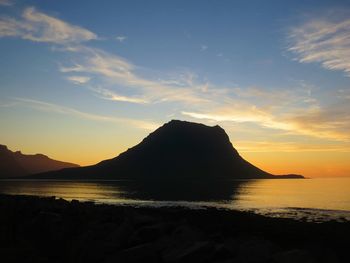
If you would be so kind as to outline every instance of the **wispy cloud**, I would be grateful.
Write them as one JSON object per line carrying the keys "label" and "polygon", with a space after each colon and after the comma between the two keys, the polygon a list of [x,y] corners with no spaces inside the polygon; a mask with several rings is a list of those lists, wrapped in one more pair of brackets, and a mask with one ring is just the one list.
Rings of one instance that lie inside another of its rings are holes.
{"label": "wispy cloud", "polygon": [[97,39],[97,35],[90,31],[81,27],[72,25],[61,20],[38,11],[35,8],[31,7],[25,9],[21,19],[17,19],[6,17],[0,18],[0,37],[18,37],[37,42],[45,42],[59,44],[77,43]]}
{"label": "wispy cloud", "polygon": [[289,50],[296,53],[298,55],[297,60],[302,63],[306,63],[317,62],[321,63],[324,68],[332,70],[342,70],[350,77],[350,19],[339,20],[339,17],[333,15],[332,19],[328,17],[319,18],[310,20],[300,26],[291,29],[289,36],[290,44]]}
{"label": "wispy cloud", "polygon": [[89,48],[85,46],[79,46],[79,61],[70,66],[61,66],[60,71],[64,73],[78,73],[92,74],[107,82],[117,84],[127,88],[124,92],[130,92],[130,88],[135,91],[135,90],[142,94],[143,100],[152,103],[156,103],[174,101],[185,103],[202,103],[208,100],[205,97],[207,90],[204,88],[206,84],[195,83],[193,77],[189,74],[184,77],[177,78],[176,80],[153,79],[141,76],[138,72],[139,67],[135,66],[130,62],[116,55],[108,53],[99,49],[93,48]]}
{"label": "wispy cloud", "polygon": [[62,114],[84,119],[96,121],[110,122],[120,124],[133,126],[137,128],[148,130],[153,130],[160,126],[160,125],[154,122],[127,118],[120,118],[89,113],[80,111],[73,108],[68,107],[46,102],[24,98],[16,98],[14,99],[18,104],[38,110],[47,112],[51,112],[59,114]]}
{"label": "wispy cloud", "polygon": [[[310,87],[303,87],[302,94],[298,94],[297,90],[290,91],[286,89],[272,90],[253,87],[249,88],[225,87],[213,85],[207,81],[201,81],[193,73],[175,74],[170,77],[136,65],[124,58],[97,48],[93,48],[83,44],[83,42],[99,38],[96,34],[84,28],[70,24],[59,19],[40,12],[33,8],[26,8],[20,20],[4,17],[0,19],[0,36],[18,37],[37,42],[46,42],[55,45],[54,51],[69,52],[71,61],[60,66],[60,70],[68,81],[84,86],[100,98],[106,100],[147,105],[162,103],[176,103],[177,108],[185,117],[218,122],[245,123],[255,124],[260,127],[284,131],[288,133],[305,135],[333,140],[349,141],[350,120],[348,116],[350,109],[346,103],[336,105],[332,107],[321,107],[317,99],[311,96]],[[350,20],[345,20],[341,22],[311,22],[293,30],[290,36],[292,43],[290,50],[297,53],[300,62],[321,62],[325,68],[338,69],[350,73],[349,51],[349,28]],[[125,122],[138,127],[153,129],[158,125],[138,120],[126,119],[87,113],[71,108],[35,100],[23,99],[15,100],[36,109],[65,114],[87,119],[120,123]],[[209,47],[202,45],[200,50],[205,51]]]}
{"label": "wispy cloud", "polygon": [[14,5],[14,1],[10,0],[0,0],[0,7],[1,5],[4,6],[10,6]]}
{"label": "wispy cloud", "polygon": [[285,117],[285,121],[292,124],[296,129],[302,133],[314,136],[314,137],[327,138],[344,141],[350,141],[350,137],[349,133],[350,129],[350,115],[347,113],[350,112],[350,106],[348,102],[339,103],[335,105],[330,105],[326,107],[307,110],[299,110],[299,112],[294,114],[290,114]]}
{"label": "wispy cloud", "polygon": [[209,112],[191,112],[183,111],[182,114],[193,118],[207,120],[211,120],[219,122],[249,123],[254,123],[267,128],[285,130],[292,130],[291,124],[275,120],[273,114],[267,111],[262,110],[255,106],[240,104],[235,102],[235,104],[227,106],[220,107]]}
{"label": "wispy cloud", "polygon": [[120,35],[121,36],[117,36],[115,39],[121,43],[125,41],[127,38],[126,36]]}
{"label": "wispy cloud", "polygon": [[235,146],[241,152],[301,152],[321,152],[319,151],[326,152],[350,152],[350,144],[345,145],[344,143],[338,144],[329,144],[309,143],[289,141],[278,142],[274,141],[258,141],[250,140],[248,141],[235,141]]}
{"label": "wispy cloud", "polygon": [[[205,84],[199,84],[194,82],[192,78],[172,80],[162,79],[157,78],[140,74],[140,67],[136,66],[118,55],[109,53],[97,48],[92,48],[82,44],[82,42],[97,39],[97,34],[78,26],[72,25],[64,21],[38,11],[35,8],[31,7],[25,9],[20,19],[4,17],[0,19],[0,37],[16,37],[37,42],[45,42],[53,44],[59,44],[59,47],[53,46],[52,51],[69,52],[72,54],[72,58],[75,62],[68,66],[60,66],[61,73],[83,73],[84,77],[76,75],[65,77],[70,81],[76,84],[85,84],[93,77],[100,81],[99,86],[104,86],[102,93],[100,88],[91,89],[106,98],[116,101],[120,101],[136,103],[159,103],[163,102],[202,103],[206,101],[205,94],[201,94],[204,90]],[[125,89],[121,92],[116,93],[111,84],[117,84]],[[137,97],[130,96],[130,91],[141,95]],[[119,41],[124,41],[126,36],[118,36]]]}
{"label": "wispy cloud", "polygon": [[345,96],[336,104],[325,106],[320,105],[317,98],[313,97],[311,93],[303,87],[296,89],[292,92],[289,90],[282,90],[278,91],[254,87],[245,89],[237,88],[233,89],[236,98],[229,94],[224,95],[224,100],[222,95],[216,104],[211,104],[209,108],[197,110],[182,110],[182,114],[191,118],[217,122],[234,123],[238,123],[242,124],[247,123],[254,124],[262,128],[266,128],[283,131],[287,134],[305,135],[329,140],[342,141],[350,141],[350,117],[348,113],[350,110],[350,105]]}
{"label": "wispy cloud", "polygon": [[80,85],[85,84],[89,82],[91,78],[86,76],[68,76],[66,79],[75,84],[79,84]]}
{"label": "wispy cloud", "polygon": [[93,91],[97,94],[102,98],[107,100],[116,101],[127,102],[141,104],[146,104],[150,102],[143,98],[132,97],[130,96],[124,96],[112,91],[111,90],[99,87],[90,87],[89,89]]}
{"label": "wispy cloud", "polygon": [[343,99],[350,100],[350,89],[342,89],[338,90],[338,92],[337,97],[341,99]]}
{"label": "wispy cloud", "polygon": [[349,133],[350,127],[350,117],[348,113],[350,110],[349,104],[335,105],[322,109],[318,108],[301,109],[284,113],[262,109],[255,106],[233,104],[217,108],[210,111],[195,112],[183,111],[182,114],[196,119],[209,120],[220,122],[249,123],[253,123],[261,127],[285,131],[291,134],[297,134],[332,140],[350,142],[350,137]]}

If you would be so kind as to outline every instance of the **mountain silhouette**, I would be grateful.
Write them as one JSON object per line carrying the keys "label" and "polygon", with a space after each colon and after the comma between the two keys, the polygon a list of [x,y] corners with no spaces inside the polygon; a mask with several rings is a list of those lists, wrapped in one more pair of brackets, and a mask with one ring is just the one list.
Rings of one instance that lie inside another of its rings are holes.
{"label": "mountain silhouette", "polygon": [[19,151],[13,152],[4,145],[0,145],[0,178],[6,178],[21,177],[29,175],[56,170],[72,167],[78,167],[78,165],[70,163],[54,160],[42,154],[29,155],[23,154]]}
{"label": "mountain silhouette", "polygon": [[79,179],[116,179],[139,180],[212,180],[271,178],[304,178],[299,175],[293,175],[275,176],[256,167],[243,159],[232,145],[226,132],[219,126],[210,127],[203,124],[194,123],[176,120],[172,120],[156,130],[142,140],[142,142],[122,153],[117,157],[103,161],[95,165],[77,168],[63,169],[63,170],[39,174],[33,177],[38,178]]}

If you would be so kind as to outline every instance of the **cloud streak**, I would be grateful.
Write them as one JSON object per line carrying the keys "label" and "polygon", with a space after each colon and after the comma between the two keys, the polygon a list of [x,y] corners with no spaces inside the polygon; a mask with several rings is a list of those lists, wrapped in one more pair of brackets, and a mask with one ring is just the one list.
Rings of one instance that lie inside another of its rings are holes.
{"label": "cloud streak", "polygon": [[60,114],[67,115],[83,119],[91,120],[96,121],[108,122],[126,125],[130,125],[140,129],[149,130],[153,130],[160,126],[160,125],[154,122],[134,119],[128,118],[121,118],[101,115],[84,112],[68,107],[46,102],[42,101],[29,99],[25,98],[16,98],[14,99],[17,103],[17,105],[20,104],[27,107],[42,111],[55,113]]}
{"label": "cloud streak", "polygon": [[[192,79],[174,81],[170,84],[168,80],[147,78],[138,73],[139,68],[125,59],[114,54],[109,53],[97,48],[93,48],[80,44],[83,42],[98,39],[96,34],[88,30],[78,26],[72,25],[66,22],[38,11],[35,8],[31,7],[24,10],[20,19],[5,17],[0,18],[0,37],[17,37],[36,42],[43,42],[60,45],[60,47],[53,47],[53,51],[68,52],[72,54],[74,59],[79,62],[67,67],[60,67],[61,73],[84,73],[84,76],[75,75],[66,77],[67,80],[76,84],[86,84],[94,76],[100,79],[100,86],[106,86],[102,89],[93,87],[92,91],[97,92],[100,97],[114,101],[120,101],[134,103],[159,103],[163,102],[202,103],[207,100],[199,94],[200,84],[193,83]],[[123,94],[117,94],[110,83],[124,87]],[[142,94],[140,98],[128,95],[130,91]],[[127,38],[124,36],[118,36],[117,40],[122,42]]]}
{"label": "cloud streak", "polygon": [[[61,66],[60,71],[64,73],[79,73],[92,74],[97,77],[100,77],[104,81],[122,86],[126,88],[124,92],[136,91],[143,94],[141,100],[151,103],[171,102],[194,103],[203,103],[209,101],[206,97],[207,90],[205,90],[206,84],[199,84],[194,82],[192,77],[188,75],[184,78],[179,78],[174,80],[151,79],[142,76],[137,72],[139,68],[126,60],[120,57],[95,48],[91,48],[84,46],[78,46],[74,51],[75,53],[79,52],[79,61],[70,66]],[[112,89],[109,93],[113,93]]]}
{"label": "cloud streak", "polygon": [[14,5],[14,1],[8,0],[0,0],[0,6],[10,6]]}
{"label": "cloud streak", "polygon": [[118,36],[115,38],[118,42],[123,43],[127,38],[128,37],[124,36],[120,35],[122,36]]}
{"label": "cloud streak", "polygon": [[297,54],[297,60],[302,63],[318,62],[325,68],[331,70],[340,70],[345,72],[347,76],[350,76],[350,19],[345,19],[336,21],[326,17],[321,19],[313,19],[308,21],[302,25],[291,29],[289,36],[290,45],[289,50]]}
{"label": "cloud streak", "polygon": [[90,31],[81,27],[72,25],[61,20],[38,11],[33,6],[25,9],[22,15],[22,18],[17,20],[12,18],[6,17],[0,18],[0,37],[20,37],[20,38],[37,42],[43,42],[61,44],[78,43],[98,39],[97,35]]}
{"label": "cloud streak", "polygon": [[103,88],[99,87],[95,88],[93,87],[88,88],[93,91],[97,94],[102,98],[108,100],[114,101],[127,102],[139,104],[145,104],[149,103],[146,99],[134,97],[126,96],[121,95],[108,89]]}
{"label": "cloud streak", "polygon": [[[19,20],[7,17],[0,18],[0,37],[17,37],[36,42],[45,42],[56,45],[53,51],[65,52],[69,53],[71,61],[64,66],[60,65],[60,70],[68,81],[85,87],[98,97],[105,100],[146,105],[165,103],[177,103],[183,116],[191,118],[219,122],[244,123],[252,123],[264,128],[279,130],[294,134],[299,134],[328,139],[349,141],[350,121],[348,114],[350,108],[344,104],[321,108],[317,100],[311,96],[311,92],[300,95],[294,89],[292,93],[284,89],[280,91],[257,88],[241,88],[219,87],[207,82],[200,82],[194,74],[188,73],[165,78],[156,77],[157,73],[136,65],[124,58],[97,48],[90,47],[82,42],[98,39],[96,34],[84,28],[70,24],[66,22],[38,11],[34,8],[26,8]],[[338,22],[331,22],[327,20],[314,20],[292,30],[290,35],[291,45],[289,49],[298,55],[298,60],[303,63],[320,62],[325,68],[342,70],[350,74],[350,20],[345,20]],[[157,125],[137,120],[118,118],[87,113],[70,108],[35,100],[23,99],[16,99],[21,103],[36,109],[79,117],[87,119],[120,123],[126,122],[137,127],[154,129]],[[201,50],[205,51],[208,47],[203,45]],[[125,41],[121,37],[118,41]]]}
{"label": "cloud streak", "polygon": [[345,90],[341,91],[342,100],[338,100],[337,104],[333,104],[326,106],[321,106],[316,98],[311,96],[311,92],[302,88],[294,90],[293,94],[286,90],[282,90],[279,92],[254,87],[242,90],[238,88],[233,90],[236,97],[229,96],[230,94],[223,95],[227,98],[222,99],[210,108],[204,109],[202,108],[196,111],[192,110],[182,110],[182,115],[192,118],[214,122],[220,122],[240,124],[253,124],[261,127],[285,132],[285,135],[301,135],[335,141],[350,142],[350,114],[350,105],[345,95]]}
{"label": "cloud streak", "polygon": [[89,82],[91,78],[86,76],[68,76],[66,79],[75,84],[76,84],[80,85],[85,84]]}
{"label": "cloud streak", "polygon": [[202,51],[206,51],[208,48],[208,46],[207,45],[203,45],[203,43],[200,47],[201,52]]}
{"label": "cloud streak", "polygon": [[207,120],[219,122],[248,123],[253,123],[261,127],[285,131],[291,134],[305,135],[320,138],[337,141],[350,142],[350,137],[349,133],[350,129],[350,117],[348,114],[350,108],[348,104],[334,105],[323,109],[317,108],[311,108],[296,112],[278,113],[247,105],[237,105],[232,104],[217,108],[210,111],[194,112],[182,111],[183,115],[196,119]]}
{"label": "cloud streak", "polygon": [[350,152],[350,145],[338,144],[321,144],[309,143],[295,142],[285,141],[281,142],[271,141],[254,141],[251,140],[247,141],[235,141],[235,145],[237,149],[241,152],[298,152],[296,153],[303,152]]}

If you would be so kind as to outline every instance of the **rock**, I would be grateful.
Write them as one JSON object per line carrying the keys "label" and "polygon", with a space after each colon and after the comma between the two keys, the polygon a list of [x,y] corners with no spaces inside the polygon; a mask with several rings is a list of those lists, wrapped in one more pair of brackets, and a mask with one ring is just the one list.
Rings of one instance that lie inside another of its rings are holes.
{"label": "rock", "polygon": [[[59,199],[0,195],[0,247],[1,263],[14,262],[127,262],[144,262],[179,263],[183,262],[200,263],[212,262],[217,263],[239,262],[262,263],[308,263],[319,262],[326,263],[349,262],[348,241],[350,234],[350,225],[346,223],[329,222],[320,224],[298,222],[288,219],[266,218],[241,212],[227,212],[216,210],[207,210],[195,211],[187,209],[173,208],[160,209],[96,205],[80,202],[75,205]],[[240,230],[231,232],[232,227]],[[275,244],[280,244],[283,250]],[[139,218],[134,221],[133,216]]]}
{"label": "rock", "polygon": [[55,241],[57,242],[63,238],[62,231],[61,232],[62,224],[62,216],[59,214],[51,212],[42,211],[35,217],[32,223],[32,227],[39,233],[36,233],[37,239],[43,238],[42,242],[45,242],[45,240],[49,242]]}
{"label": "rock", "polygon": [[140,213],[136,211],[128,211],[128,213],[127,213],[131,221],[134,225],[138,227],[140,226],[149,225],[157,223],[158,220],[155,218],[149,215],[145,215]]}
{"label": "rock", "polygon": [[78,201],[80,200],[72,199],[71,202],[72,205],[79,205],[80,202]]}
{"label": "rock", "polygon": [[238,240],[238,239],[231,238],[227,238],[222,244],[223,247],[227,250],[233,255],[237,254],[239,249],[240,243]]}
{"label": "rock", "polygon": [[266,240],[254,238],[255,237],[252,237],[245,240],[242,240],[240,245],[239,245],[237,253],[238,253],[235,259],[238,262],[245,262],[249,263],[266,262],[270,260],[272,255],[276,250],[276,246],[274,245],[270,242]]}
{"label": "rock", "polygon": [[142,227],[136,231],[132,237],[130,237],[129,242],[129,244],[136,245],[142,243],[152,242],[159,238],[159,237],[163,235],[164,231],[163,225],[161,224],[156,224],[158,225],[154,225]]}
{"label": "rock", "polygon": [[190,263],[197,262],[195,263],[209,262],[213,255],[213,253],[215,249],[213,245],[206,241],[204,242],[197,242],[195,243],[191,246],[183,248],[179,248],[171,249],[166,252],[163,254],[163,258],[165,262],[174,263]]}
{"label": "rock", "polygon": [[188,245],[190,245],[196,242],[202,238],[202,234],[199,231],[192,228],[187,225],[180,225],[180,226],[176,228],[172,234],[172,238],[175,244]]}
{"label": "rock", "polygon": [[299,249],[292,249],[294,250],[285,251],[275,254],[273,257],[274,262],[279,263],[296,263],[294,262],[301,263],[314,263],[315,261],[308,251]]}
{"label": "rock", "polygon": [[224,245],[222,244],[215,246],[215,250],[213,254],[213,260],[217,261],[221,261],[228,260],[228,259],[233,257],[233,256],[232,252]]}
{"label": "rock", "polygon": [[135,230],[133,226],[130,222],[129,220],[125,219],[119,226],[115,231],[111,232],[108,238],[109,241],[113,243],[117,246],[122,247],[127,247],[130,236],[132,236]]}
{"label": "rock", "polygon": [[106,263],[118,262],[129,263],[149,262],[153,263],[154,262],[158,262],[159,258],[154,249],[153,245],[149,243],[146,243],[141,245],[129,248],[121,251],[115,255],[114,255],[110,257],[106,260]]}

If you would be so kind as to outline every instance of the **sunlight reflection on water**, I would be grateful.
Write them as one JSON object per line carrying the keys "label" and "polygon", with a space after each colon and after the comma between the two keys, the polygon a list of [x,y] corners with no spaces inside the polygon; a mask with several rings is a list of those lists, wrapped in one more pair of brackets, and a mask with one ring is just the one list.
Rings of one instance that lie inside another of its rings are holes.
{"label": "sunlight reflection on water", "polygon": [[6,194],[34,195],[39,196],[54,196],[70,200],[75,199],[83,201],[93,201],[97,203],[141,205],[152,206],[184,206],[195,208],[213,207],[231,209],[252,211],[261,214],[277,217],[288,217],[306,220],[323,221],[334,219],[339,220],[350,220],[350,178],[329,178],[325,179],[307,179],[303,180],[289,179],[278,180],[274,179],[235,181],[224,182],[226,188],[219,194],[210,191],[212,184],[194,182],[178,184],[171,184],[169,188],[154,183],[135,187],[134,182],[116,181],[32,181],[14,180],[0,181],[0,192]]}

